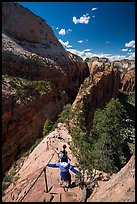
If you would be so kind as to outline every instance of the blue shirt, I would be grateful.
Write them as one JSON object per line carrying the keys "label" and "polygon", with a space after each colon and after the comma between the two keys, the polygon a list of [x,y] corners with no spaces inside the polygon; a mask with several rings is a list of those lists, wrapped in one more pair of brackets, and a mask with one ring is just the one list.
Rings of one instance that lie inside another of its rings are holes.
{"label": "blue shirt", "polygon": [[71,178],[70,177],[69,169],[76,174],[80,173],[75,169],[74,168],[70,163],[62,162],[54,164],[48,164],[47,166],[56,168],[60,168],[60,174],[61,178],[65,181],[67,181]]}

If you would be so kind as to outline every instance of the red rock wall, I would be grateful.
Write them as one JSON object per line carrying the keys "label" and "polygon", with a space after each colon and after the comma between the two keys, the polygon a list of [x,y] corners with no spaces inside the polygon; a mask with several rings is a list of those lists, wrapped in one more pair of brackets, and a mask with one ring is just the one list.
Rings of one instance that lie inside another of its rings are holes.
{"label": "red rock wall", "polygon": [[[73,58],[74,55],[70,56],[57,39],[53,31],[46,23],[43,19],[35,15],[30,11],[17,3],[11,2],[3,2],[2,7],[2,53],[2,74],[17,77],[21,77],[30,80],[37,80],[54,81],[57,85],[52,93],[38,98],[29,103],[27,98],[23,103],[21,100],[20,105],[16,105],[18,99],[12,100],[13,93],[11,93],[12,84],[5,84],[6,90],[2,89],[3,105],[2,109],[3,141],[2,158],[3,172],[5,172],[16,158],[24,151],[30,147],[37,138],[41,137],[42,128],[44,122],[47,118],[51,119],[55,119],[62,109],[63,106],[68,102],[72,102],[76,96],[79,89],[80,85],[89,74],[88,65],[81,59]],[[66,94],[58,101],[54,101],[58,94],[59,89],[64,90]]]}
{"label": "red rock wall", "polygon": [[115,68],[109,67],[111,68],[107,68],[106,71],[100,72],[95,74],[93,79],[94,81],[94,83],[92,83],[92,76],[88,77],[90,78],[85,79],[85,84],[91,82],[91,86],[90,84],[84,91],[83,89],[84,83],[81,87],[74,103],[73,104],[73,108],[75,108],[79,102],[80,103],[82,104],[82,110],[85,116],[86,121],[86,125],[87,129],[90,129],[92,125],[92,122],[94,115],[96,109],[99,108],[103,107],[112,97],[116,97],[119,89],[120,77],[120,72]]}
{"label": "red rock wall", "polygon": [[[11,95],[7,98],[3,98],[2,105],[3,114],[2,115],[2,135],[3,133],[2,140],[2,167],[3,173],[8,169],[13,162],[14,161],[19,158],[22,154],[24,152],[33,144],[35,140],[41,137],[42,137],[42,132],[44,123],[47,118],[51,120],[55,120],[57,116],[60,112],[61,111],[63,106],[67,103],[68,99],[67,95],[65,93],[61,100],[57,100],[57,94],[59,94],[55,91],[43,96],[32,102],[28,102],[27,104],[17,104],[16,98],[11,98]],[[13,102],[11,101],[16,100]]]}
{"label": "red rock wall", "polygon": [[135,71],[134,70],[130,70],[125,73],[121,73],[121,89],[122,91],[131,92],[135,91]]}

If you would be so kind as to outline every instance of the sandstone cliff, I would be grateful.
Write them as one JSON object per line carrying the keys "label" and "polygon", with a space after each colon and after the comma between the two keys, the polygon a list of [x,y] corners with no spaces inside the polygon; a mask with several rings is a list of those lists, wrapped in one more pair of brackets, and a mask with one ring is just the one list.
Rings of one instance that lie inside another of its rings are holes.
{"label": "sandstone cliff", "polygon": [[129,161],[118,173],[113,175],[109,181],[103,183],[99,186],[98,190],[94,190],[94,191],[90,197],[88,198],[87,202],[135,202],[135,155],[133,155]]}
{"label": "sandstone cliff", "polygon": [[[36,139],[41,137],[43,125],[46,119],[55,120],[65,104],[68,102],[73,102],[74,98],[77,97],[72,107],[75,108],[80,102],[81,106],[81,111],[84,113],[88,130],[91,128],[93,116],[96,109],[104,106],[112,97],[116,97],[121,83],[123,91],[135,91],[135,75],[131,73],[135,66],[134,61],[130,61],[124,60],[118,63],[117,61],[110,63],[107,58],[100,58],[95,57],[85,62],[79,57],[71,53],[66,51],[56,38],[51,28],[47,25],[45,21],[28,10],[16,3],[6,2],[2,4],[2,74],[2,126],[3,130],[2,145],[2,159],[3,173],[8,170],[13,161],[18,159],[22,154],[25,151],[33,144]],[[78,89],[79,92],[77,96]]]}
{"label": "sandstone cliff", "polygon": [[88,58],[85,60],[87,63],[90,71],[90,75],[91,75],[102,70],[103,70],[104,66],[109,66],[117,68],[120,72],[120,84],[119,89],[121,89],[123,91],[131,92],[135,91],[135,60],[132,60],[124,59],[120,61],[114,61],[110,62],[109,59],[105,58],[93,57],[92,58]]}
{"label": "sandstone cliff", "polygon": [[[77,104],[81,104],[80,110],[84,115],[84,117],[86,121],[86,128],[89,130],[91,128],[94,115],[96,109],[98,108],[102,108],[112,97],[116,97],[118,93],[120,81],[120,73],[118,69],[110,66],[102,62],[99,62],[102,64],[98,64],[98,66],[93,67],[93,70],[91,66],[90,69],[90,76],[86,78],[84,82],[80,87],[79,92],[72,106],[72,109],[75,110],[79,105]],[[94,66],[94,61],[93,64]]]}
{"label": "sandstone cliff", "polygon": [[135,69],[131,70],[129,70],[125,73],[121,73],[121,90],[123,91],[130,92],[134,92],[135,90]]}
{"label": "sandstone cliff", "polygon": [[2,124],[3,128],[2,147],[2,159],[3,173],[9,168],[13,161],[20,157],[20,155],[30,147],[36,139],[42,136],[42,131],[43,125],[46,119],[55,120],[65,104],[69,101],[70,103],[74,99],[78,91],[80,85],[89,74],[89,71],[86,63],[81,59],[67,52],[56,38],[52,30],[42,18],[33,14],[32,12],[16,3],[10,2],[3,2],[2,5],[2,72],[3,76],[2,93]]}
{"label": "sandstone cliff", "polygon": [[[30,74],[36,77],[40,77],[44,79],[53,79],[59,77],[58,82],[60,81],[60,75],[64,77],[65,83],[62,84],[74,92],[74,87],[76,91],[75,95],[83,78],[89,74],[87,64],[83,60],[79,58],[75,58],[66,51],[61,44],[54,35],[53,31],[41,17],[35,15],[27,9],[16,3],[8,2],[2,4],[2,29],[3,37],[3,63],[4,63],[3,69],[3,73],[11,74],[11,71],[15,75],[19,74],[25,76]],[[14,65],[18,62],[23,66],[19,69],[18,66],[12,66],[12,70],[5,65],[5,63],[11,60],[11,64]],[[56,66],[55,71],[55,75],[51,69],[52,65]],[[41,66],[41,69],[47,67],[48,71],[44,69],[45,73],[41,70],[37,71]],[[33,67],[36,62],[39,67]],[[82,66],[79,68],[79,64]],[[75,82],[73,81],[75,76]]]}
{"label": "sandstone cliff", "polygon": [[100,108],[104,106],[112,97],[117,97],[119,89],[125,92],[134,92],[135,90],[135,61],[133,60],[126,60],[116,61],[110,62],[109,59],[105,58],[91,57],[93,58],[88,58],[85,60],[87,63],[89,68],[90,76],[86,78],[84,82],[80,87],[79,92],[73,104],[73,108],[76,109],[79,103],[83,106],[81,106],[81,110],[84,114],[84,116],[86,120],[87,129],[90,129],[92,125],[92,122],[96,108]]}

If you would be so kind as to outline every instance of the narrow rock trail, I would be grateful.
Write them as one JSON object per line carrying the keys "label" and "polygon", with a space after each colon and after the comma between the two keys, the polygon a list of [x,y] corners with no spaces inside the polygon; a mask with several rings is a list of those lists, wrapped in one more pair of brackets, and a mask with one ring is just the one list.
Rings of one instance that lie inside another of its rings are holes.
{"label": "narrow rock trail", "polygon": [[[13,183],[6,189],[5,194],[3,198],[3,202],[17,202],[22,200],[22,202],[68,202],[80,202],[80,195],[82,190],[78,187],[71,187],[65,192],[63,187],[59,184],[60,178],[60,172],[59,168],[55,168],[47,167],[46,172],[48,188],[48,192],[45,191],[45,177],[43,172],[35,184],[28,193],[24,198],[24,196],[30,187],[42,171],[44,167],[47,163],[54,152],[53,158],[51,159],[50,163],[58,163],[58,156],[56,152],[55,154],[55,149],[61,150],[64,143],[66,145],[68,154],[71,160],[71,165],[76,166],[76,159],[72,156],[69,144],[71,140],[71,136],[68,134],[68,130],[66,129],[65,125],[60,123],[57,128],[43,139],[39,144],[32,152],[21,168],[17,173],[18,177],[17,181]],[[75,174],[70,171],[72,180],[72,183],[75,182]]]}
{"label": "narrow rock trail", "polygon": [[[135,164],[134,160],[136,156],[133,156],[130,160],[116,175],[112,175],[110,181],[108,178],[106,173],[98,171],[98,174],[96,171],[95,177],[97,182],[90,182],[90,186],[88,186],[92,188],[92,195],[88,198],[85,189],[86,188],[82,189],[78,186],[71,187],[65,192],[63,187],[59,184],[60,180],[60,172],[59,168],[55,168],[47,167],[46,172],[48,188],[48,192],[46,191],[45,178],[44,174],[43,169],[46,165],[54,153],[54,155],[50,162],[51,163],[58,163],[58,157],[54,150],[55,148],[62,149],[62,145],[66,143],[68,154],[71,160],[71,165],[76,166],[76,158],[72,154],[69,145],[72,137],[68,133],[68,131],[64,124],[59,124],[59,127],[57,128],[43,139],[35,149],[30,154],[20,169],[15,175],[15,177],[19,178],[15,181],[6,189],[5,194],[2,198],[2,202],[93,202],[116,201],[120,202],[122,201],[127,202],[135,200],[135,170],[134,172]],[[72,185],[75,181],[75,174],[70,171],[72,180]],[[30,189],[30,188],[35,181],[35,185]],[[37,181],[36,180],[39,175],[40,175]],[[101,177],[99,176],[101,172]]]}

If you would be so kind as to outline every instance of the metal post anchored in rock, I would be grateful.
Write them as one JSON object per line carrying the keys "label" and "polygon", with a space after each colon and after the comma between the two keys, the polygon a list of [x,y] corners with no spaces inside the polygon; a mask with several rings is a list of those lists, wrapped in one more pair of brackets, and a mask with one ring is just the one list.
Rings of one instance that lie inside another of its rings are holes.
{"label": "metal post anchored in rock", "polygon": [[45,191],[47,194],[48,190],[47,179],[46,172],[46,168],[44,168],[44,172],[45,180]]}
{"label": "metal post anchored in rock", "polygon": [[47,140],[47,146],[46,150],[49,150],[49,144]]}

